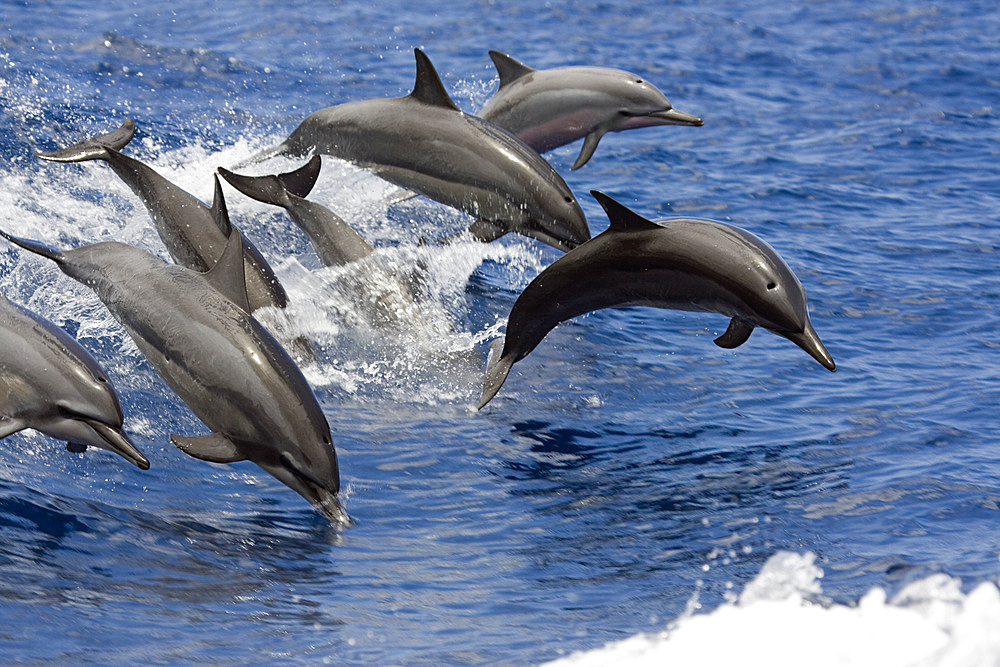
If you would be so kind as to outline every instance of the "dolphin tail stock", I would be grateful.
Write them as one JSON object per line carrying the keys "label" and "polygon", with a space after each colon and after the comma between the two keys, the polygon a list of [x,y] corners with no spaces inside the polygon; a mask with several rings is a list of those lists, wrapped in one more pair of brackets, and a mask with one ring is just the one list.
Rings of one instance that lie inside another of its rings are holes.
{"label": "dolphin tail stock", "polygon": [[259,176],[249,176],[238,174],[221,167],[217,169],[223,179],[243,194],[260,202],[283,207],[289,206],[289,194],[302,198],[307,196],[316,183],[321,165],[321,157],[315,154],[303,167],[283,174]]}
{"label": "dolphin tail stock", "polygon": [[32,252],[52,260],[59,264],[65,262],[65,257],[61,251],[46,245],[40,242],[13,236],[0,229],[0,236],[2,236],[12,243]]}
{"label": "dolphin tail stock", "polygon": [[491,342],[490,347],[481,398],[476,407],[477,411],[482,409],[497,393],[505,381],[514,362],[513,355],[503,355],[502,352],[505,339],[498,338]]}
{"label": "dolphin tail stock", "polygon": [[111,132],[89,138],[62,149],[48,152],[37,152],[35,156],[49,161],[64,162],[78,162],[106,158],[108,149],[119,151],[130,142],[134,135],[135,127],[133,119],[127,118],[121,126]]}

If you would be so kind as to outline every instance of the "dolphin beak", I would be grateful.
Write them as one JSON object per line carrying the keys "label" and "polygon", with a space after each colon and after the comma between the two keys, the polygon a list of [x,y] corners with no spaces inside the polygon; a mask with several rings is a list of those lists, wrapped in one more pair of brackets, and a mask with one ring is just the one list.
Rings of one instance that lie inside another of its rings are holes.
{"label": "dolphin beak", "polygon": [[810,322],[807,320],[804,331],[795,333],[789,332],[777,332],[782,336],[788,339],[800,347],[813,358],[830,371],[836,371],[836,365],[832,357],[819,338]]}
{"label": "dolphin beak", "polygon": [[673,108],[648,114],[648,118],[656,119],[660,124],[673,125],[702,126],[704,121],[698,117]]}
{"label": "dolphin beak", "polygon": [[148,459],[129,441],[122,431],[102,422],[90,419],[83,419],[107,444],[107,448],[123,457],[141,469],[148,470],[150,466]]}

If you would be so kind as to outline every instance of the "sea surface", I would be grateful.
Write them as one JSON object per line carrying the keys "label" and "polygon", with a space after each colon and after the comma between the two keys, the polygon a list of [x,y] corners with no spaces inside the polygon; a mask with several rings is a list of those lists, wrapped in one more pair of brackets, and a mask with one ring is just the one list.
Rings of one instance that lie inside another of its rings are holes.
{"label": "sea surface", "polygon": [[[144,472],[103,451],[69,454],[63,444],[29,430],[0,441],[0,659],[25,663],[538,664],[560,658],[605,665],[622,641],[655,664],[695,664],[994,665],[1000,662],[1000,16],[996,1],[660,2],[401,2],[0,0],[0,229],[65,248],[106,240],[122,240],[168,258],[143,206],[104,163],[50,164],[33,157],[136,119],[137,136],[126,150],[199,198],[210,202],[213,173],[280,141],[310,112],[341,102],[406,95],[413,85],[415,46],[425,50],[463,111],[479,110],[498,85],[488,49],[504,51],[532,66],[591,65],[627,69],[656,84],[679,109],[705,118],[704,127],[660,127],[607,135],[587,166],[571,172],[580,141],[546,155],[577,195],[595,234],[608,222],[589,190],[605,191],[649,218],[708,217],[739,225],[769,242],[791,266],[807,290],[813,324],[839,366],[831,374],[787,340],[760,330],[735,351],[711,343],[728,325],[723,316],[641,308],[599,311],[558,326],[512,373],[493,403],[476,413],[488,343],[500,335],[519,291],[560,253],[522,236],[444,246],[419,241],[463,230],[470,217],[423,198],[387,205],[396,188],[357,168],[327,157],[313,198],[338,212],[378,248],[371,262],[423,276],[424,300],[399,328],[374,326],[357,299],[358,266],[326,269],[285,213],[226,189],[232,220],[263,251],[291,295],[289,311],[259,314],[282,341],[305,335],[320,351],[303,369],[332,427],[343,479],[342,501],[358,525],[338,530],[293,492],[250,463],[217,465],[190,458],[170,444],[169,433],[196,435],[208,430],[159,378],[94,294],[42,259],[0,242],[0,291],[57,322],[94,353],[121,392],[128,433],[153,464]],[[710,629],[688,654],[672,653],[699,627]],[[898,642],[871,619],[894,613]],[[273,160],[269,169],[294,168],[295,160]]]}

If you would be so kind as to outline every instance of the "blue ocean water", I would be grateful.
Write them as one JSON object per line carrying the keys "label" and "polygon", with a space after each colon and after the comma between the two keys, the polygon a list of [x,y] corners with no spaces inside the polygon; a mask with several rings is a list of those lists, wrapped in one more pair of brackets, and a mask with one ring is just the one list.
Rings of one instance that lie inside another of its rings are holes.
{"label": "blue ocean water", "polygon": [[168,389],[92,293],[41,260],[0,245],[0,290],[73,332],[103,364],[122,395],[127,431],[153,464],[145,473],[99,451],[78,455],[31,431],[0,442],[0,655],[28,663],[158,661],[420,664],[536,663],[662,628],[696,604],[708,614],[743,589],[778,551],[811,552],[823,571],[822,592],[831,603],[852,605],[876,586],[892,593],[935,573],[959,578],[963,592],[1000,578],[1000,424],[998,235],[1000,216],[1000,11],[990,2],[700,2],[452,3],[429,10],[410,3],[229,2],[14,2],[0,1],[0,229],[68,247],[114,238],[166,255],[141,205],[103,164],[53,165],[32,157],[135,118],[139,133],[128,150],[203,200],[211,200],[211,173],[278,141],[311,111],[340,102],[406,94],[413,84],[413,47],[425,49],[463,110],[478,110],[497,85],[488,49],[505,51],[535,67],[581,64],[629,69],[657,85],[679,109],[704,117],[705,127],[653,128],[606,136],[588,166],[570,172],[579,142],[546,155],[578,196],[595,234],[608,223],[587,191],[600,188],[648,217],[698,216],[730,221],[764,238],[788,261],[808,291],[813,324],[839,365],[832,375],[787,341],[759,330],[743,347],[725,352],[711,342],[728,324],[721,316],[643,309],[600,311],[559,326],[514,370],[496,400],[476,413],[486,346],[498,334],[518,293],[558,252],[528,239],[418,247],[417,240],[464,228],[469,218],[422,198],[386,207],[392,187],[346,164],[326,159],[314,199],[334,208],[378,247],[378,260],[428,272],[425,311],[409,330],[387,332],[367,325],[350,292],[351,270],[322,269],[301,233],[282,214],[227,191],[232,217],[269,259],[293,298],[288,313],[261,317],[285,336],[307,335],[321,347],[319,360],[304,367],[330,422],[341,463],[344,504],[359,525],[338,531],[296,495],[249,463],[222,466],[191,459],[170,445],[168,433],[201,434],[206,429]]}

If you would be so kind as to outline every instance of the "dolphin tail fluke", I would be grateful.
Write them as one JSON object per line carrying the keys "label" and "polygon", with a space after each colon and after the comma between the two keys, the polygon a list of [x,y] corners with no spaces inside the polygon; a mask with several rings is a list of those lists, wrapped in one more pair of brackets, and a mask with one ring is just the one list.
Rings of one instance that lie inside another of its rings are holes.
{"label": "dolphin tail fluke", "polygon": [[61,251],[46,245],[40,242],[12,236],[1,230],[0,235],[16,245],[59,263],[65,262],[65,257]]}
{"label": "dolphin tail fluke", "polygon": [[48,152],[37,152],[36,156],[46,160],[60,162],[78,162],[106,158],[108,149],[120,150],[130,142],[134,135],[135,129],[134,121],[128,117],[120,127],[108,133],[87,139],[62,149]]}
{"label": "dolphin tail fluke", "polygon": [[586,135],[581,151],[570,169],[575,170],[583,166],[589,161],[596,149],[604,133],[603,131],[595,130]]}
{"label": "dolphin tail fluke", "polygon": [[321,157],[316,155],[302,167],[293,171],[277,175],[253,176],[241,175],[220,167],[217,171],[229,184],[248,197],[264,203],[285,207],[289,205],[289,194],[302,198],[306,197],[312,189],[318,177],[321,164]]}
{"label": "dolphin tail fluke", "polygon": [[496,339],[491,343],[484,380],[482,395],[476,409],[482,409],[497,393],[505,381],[514,362],[513,355],[502,355],[504,339]]}

